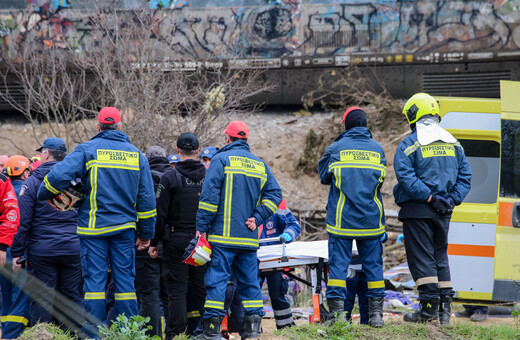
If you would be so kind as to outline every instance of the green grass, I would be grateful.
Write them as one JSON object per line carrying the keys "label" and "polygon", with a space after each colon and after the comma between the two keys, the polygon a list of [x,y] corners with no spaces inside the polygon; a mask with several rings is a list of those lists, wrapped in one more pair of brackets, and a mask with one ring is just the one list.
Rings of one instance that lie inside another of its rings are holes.
{"label": "green grass", "polygon": [[72,336],[69,332],[65,332],[56,325],[52,323],[39,323],[34,326],[24,331],[21,335],[19,339],[24,340],[44,339],[65,340],[72,340],[77,338]]}
{"label": "green grass", "polygon": [[512,339],[520,339],[520,332],[512,325],[505,324],[489,325],[483,326],[478,324],[467,322],[457,322],[447,327],[442,327],[431,324],[415,324],[405,323],[401,320],[396,319],[386,320],[384,328],[377,329],[362,325],[339,322],[331,326],[325,325],[307,324],[278,331],[275,334],[296,340],[305,340],[323,338],[335,340],[360,339],[366,340],[373,339],[390,339],[394,340],[425,339],[439,340],[444,339],[481,339],[485,340]]}

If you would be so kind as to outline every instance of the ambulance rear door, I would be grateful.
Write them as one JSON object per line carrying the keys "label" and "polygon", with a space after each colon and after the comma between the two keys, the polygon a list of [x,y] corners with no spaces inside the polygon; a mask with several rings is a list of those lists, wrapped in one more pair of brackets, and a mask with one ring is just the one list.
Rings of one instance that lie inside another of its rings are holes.
{"label": "ambulance rear door", "polygon": [[471,190],[461,205],[455,208],[451,221],[448,240],[448,253],[450,265],[452,285],[459,300],[482,301],[489,301],[493,299],[494,285],[495,253],[498,213],[498,204],[497,200],[499,183],[500,154],[501,106],[499,99],[460,98],[444,98],[438,97],[442,117],[441,125],[457,138],[463,147],[472,171]]}
{"label": "ambulance rear door", "polygon": [[495,252],[495,258],[494,285],[492,299],[499,301],[520,301],[520,178],[520,82],[506,81],[501,81],[501,148],[499,202]]}

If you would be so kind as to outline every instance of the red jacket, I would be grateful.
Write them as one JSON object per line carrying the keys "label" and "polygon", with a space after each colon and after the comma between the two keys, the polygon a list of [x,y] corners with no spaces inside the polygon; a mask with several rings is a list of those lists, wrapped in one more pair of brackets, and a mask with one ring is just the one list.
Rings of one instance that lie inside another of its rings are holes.
{"label": "red jacket", "polygon": [[6,251],[11,244],[20,224],[20,216],[17,196],[9,178],[0,172],[0,250]]}

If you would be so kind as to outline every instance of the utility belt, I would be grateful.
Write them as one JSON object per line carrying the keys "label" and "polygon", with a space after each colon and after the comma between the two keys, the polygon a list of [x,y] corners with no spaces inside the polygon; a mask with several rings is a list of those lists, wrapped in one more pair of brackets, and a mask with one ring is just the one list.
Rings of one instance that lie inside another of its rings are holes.
{"label": "utility belt", "polygon": [[178,236],[188,236],[195,237],[196,231],[196,230],[194,227],[193,229],[189,228],[180,228],[173,226],[167,226],[167,232],[168,230],[170,234],[174,234]]}

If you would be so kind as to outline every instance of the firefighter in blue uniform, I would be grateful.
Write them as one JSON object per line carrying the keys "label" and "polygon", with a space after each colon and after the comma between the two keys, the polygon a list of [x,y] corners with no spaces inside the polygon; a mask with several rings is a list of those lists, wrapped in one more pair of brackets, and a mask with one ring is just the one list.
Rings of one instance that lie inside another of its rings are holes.
{"label": "firefighter in blue uniform", "polygon": [[[27,296],[22,290],[27,279],[27,272],[24,270],[17,273],[13,271],[13,282],[4,276],[0,276],[0,282],[2,298],[1,312],[2,336],[3,339],[13,339],[18,338],[28,324],[30,311],[29,308],[29,301]],[[9,158],[6,163],[5,171],[11,180],[11,183],[18,199],[24,182],[29,176],[31,172],[30,160],[23,156],[17,155]],[[11,247],[6,250],[6,270],[11,270],[13,262],[12,250]]]}
{"label": "firefighter in blue uniform", "polygon": [[369,307],[367,292],[368,294],[368,281],[365,273],[363,270],[359,256],[353,256],[349,265],[349,276],[346,280],[347,294],[344,304],[344,309],[346,313],[346,319],[351,322],[352,318],[352,311],[355,303],[355,299],[357,295],[360,318],[360,324],[368,324],[369,316]]}
{"label": "firefighter in blue uniform", "polygon": [[[267,280],[269,295],[273,309],[277,329],[281,329],[286,327],[295,326],[290,304],[285,296],[288,291],[288,277],[280,272],[260,273],[261,283],[262,285],[264,278]],[[287,243],[291,242],[297,238],[301,231],[301,227],[296,219],[286,204],[285,200],[283,200],[274,214],[260,226],[260,239],[271,238],[278,238],[282,237]],[[262,243],[259,245],[277,244],[269,242],[270,243]]]}
{"label": "firefighter in blue uniform", "polygon": [[134,285],[136,245],[139,251],[148,247],[154,235],[156,216],[154,186],[148,162],[142,153],[130,143],[128,136],[121,131],[121,115],[118,109],[111,107],[105,107],[100,112],[98,118],[98,134],[89,141],[79,145],[61,162],[56,164],[44,179],[38,194],[38,200],[49,200],[68,187],[71,180],[81,178],[87,196],[80,206],[77,232],[80,239],[84,286],[85,309],[98,320],[87,320],[83,328],[90,336],[96,336],[98,331],[95,323],[106,322],[105,288],[109,258],[112,271],[115,293],[115,306],[117,313],[130,317],[138,314],[138,307]]}
{"label": "firefighter in blue uniform", "polygon": [[[368,280],[366,274],[363,269],[362,263],[359,255],[352,257],[349,267],[349,275],[346,280],[347,296],[345,300],[344,307],[346,314],[346,319],[351,322],[352,318],[352,312],[355,302],[356,297],[357,295],[360,317],[360,324],[368,324],[369,318],[369,303],[367,294],[368,292]],[[388,237],[386,231],[381,237],[381,242],[385,243]]]}
{"label": "firefighter in blue uniform", "polygon": [[382,310],[384,295],[384,285],[382,261],[382,245],[380,239],[385,232],[385,219],[380,189],[386,175],[386,162],[383,148],[374,140],[367,126],[366,116],[363,110],[357,107],[351,107],[345,113],[342,120],[345,124],[345,130],[326,151],[318,165],[319,174],[322,184],[330,185],[326,221],[329,238],[329,258],[328,262],[330,271],[326,294],[332,321],[343,313],[346,296],[346,282],[348,267],[352,257],[352,240],[356,240],[360,258],[368,280],[369,316],[369,326],[381,328],[384,324],[382,317]]}
{"label": "firefighter in blue uniform", "polygon": [[434,98],[424,93],[418,93],[410,98],[405,105],[403,111],[413,132],[399,144],[394,157],[394,167],[398,183],[394,188],[394,200],[401,208],[398,217],[403,223],[405,246],[409,268],[413,278],[417,284],[421,309],[415,312],[405,314],[404,321],[421,322],[440,319],[441,325],[449,324],[451,311],[451,303],[454,292],[452,288],[447,252],[449,224],[454,206],[461,204],[470,189],[471,171],[462,146],[453,136],[439,126],[439,106]]}
{"label": "firefighter in blue uniform", "polygon": [[203,185],[196,222],[198,234],[206,235],[212,247],[212,259],[206,270],[205,283],[207,294],[203,319],[203,339],[220,339],[220,326],[225,313],[224,306],[226,286],[229,280],[232,267],[236,276],[239,296],[245,309],[243,338],[256,338],[260,332],[261,319],[264,314],[262,295],[258,282],[257,250],[258,246],[258,227],[275,212],[282,199],[281,189],[265,162],[251,153],[247,142],[248,130],[246,123],[234,120],[226,127],[226,145],[213,158]]}

